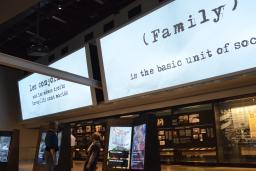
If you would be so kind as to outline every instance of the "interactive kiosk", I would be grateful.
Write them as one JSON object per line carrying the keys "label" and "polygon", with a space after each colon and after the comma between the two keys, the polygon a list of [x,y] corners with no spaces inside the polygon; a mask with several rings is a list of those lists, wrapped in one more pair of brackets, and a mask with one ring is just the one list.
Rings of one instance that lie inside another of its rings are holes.
{"label": "interactive kiosk", "polygon": [[[70,171],[71,169],[71,161],[70,144],[70,129],[68,125],[60,125],[60,126],[57,132],[59,148],[59,151],[57,151],[56,156],[55,171]],[[45,139],[47,131],[46,129],[41,129],[40,132],[38,142],[37,149],[34,161],[33,171],[44,171],[46,168],[46,162],[44,157],[45,147]]]}
{"label": "interactive kiosk", "polygon": [[18,171],[19,169],[18,164],[19,166],[19,132],[18,130],[15,130],[11,131],[0,131],[0,170],[3,171]]}
{"label": "interactive kiosk", "polygon": [[108,131],[105,158],[103,165],[103,171],[113,171],[130,170],[135,171],[140,170],[145,171],[152,170],[156,171],[160,171],[160,164],[159,147],[157,137],[157,131],[156,120],[155,116],[151,115],[144,115],[138,118],[128,119],[124,119],[112,120],[108,121],[107,130]]}

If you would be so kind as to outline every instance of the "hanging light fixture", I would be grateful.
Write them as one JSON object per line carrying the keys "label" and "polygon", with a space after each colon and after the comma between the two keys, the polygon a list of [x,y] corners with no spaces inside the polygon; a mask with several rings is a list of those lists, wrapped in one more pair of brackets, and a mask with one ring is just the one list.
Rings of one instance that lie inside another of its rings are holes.
{"label": "hanging light fixture", "polygon": [[42,38],[39,33],[40,21],[40,2],[38,6],[38,7],[36,23],[36,33],[31,39],[32,45],[27,49],[27,53],[29,56],[33,56],[42,57],[47,56],[49,52],[49,48],[48,47],[44,42],[46,40],[42,39]]}
{"label": "hanging light fixture", "polygon": [[62,10],[62,5],[60,4],[58,4],[58,10]]}

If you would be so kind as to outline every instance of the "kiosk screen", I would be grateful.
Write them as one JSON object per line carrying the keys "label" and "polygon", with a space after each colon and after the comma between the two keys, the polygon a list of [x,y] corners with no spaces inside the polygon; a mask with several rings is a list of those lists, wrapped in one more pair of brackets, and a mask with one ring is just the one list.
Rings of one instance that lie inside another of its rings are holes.
{"label": "kiosk screen", "polygon": [[107,164],[109,168],[116,168],[125,169],[129,169],[130,163],[131,140],[132,136],[132,127],[110,127],[109,143],[108,148],[108,153]]}
{"label": "kiosk screen", "polygon": [[144,169],[145,150],[145,146],[146,128],[146,124],[141,124],[143,125],[134,126],[133,137],[132,149],[131,160],[131,169],[142,170]]}
{"label": "kiosk screen", "polygon": [[11,136],[0,136],[0,162],[4,162],[2,163],[8,162],[8,157],[9,149],[11,141]]}

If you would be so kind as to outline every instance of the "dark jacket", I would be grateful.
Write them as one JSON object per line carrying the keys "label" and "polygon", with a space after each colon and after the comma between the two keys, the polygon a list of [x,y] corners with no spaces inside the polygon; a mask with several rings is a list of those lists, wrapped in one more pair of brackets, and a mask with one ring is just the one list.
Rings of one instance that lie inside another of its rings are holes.
{"label": "dark jacket", "polygon": [[45,139],[45,143],[46,147],[45,149],[46,151],[50,151],[50,149],[54,149],[56,151],[60,150],[57,148],[59,148],[58,145],[58,139],[57,135],[54,131],[50,130],[48,131],[47,132]]}
{"label": "dark jacket", "polygon": [[96,171],[96,167],[99,156],[100,150],[100,142],[98,141],[94,143],[91,143],[93,144],[89,147],[88,152],[88,157],[85,163],[84,167],[84,171]]}

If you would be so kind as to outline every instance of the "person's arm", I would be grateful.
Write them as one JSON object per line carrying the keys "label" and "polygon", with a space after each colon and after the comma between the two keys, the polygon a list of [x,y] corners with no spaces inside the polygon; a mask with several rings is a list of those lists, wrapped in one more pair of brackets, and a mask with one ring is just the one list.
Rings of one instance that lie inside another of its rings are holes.
{"label": "person's arm", "polygon": [[54,162],[56,161],[56,152],[58,149],[58,139],[55,133],[53,132],[49,132],[46,136],[45,142],[47,147],[48,148],[50,153],[52,157]]}
{"label": "person's arm", "polygon": [[91,155],[90,156],[87,164],[86,167],[88,169],[92,166],[95,161],[98,154],[98,150],[97,147],[91,147],[93,148],[92,151]]}

